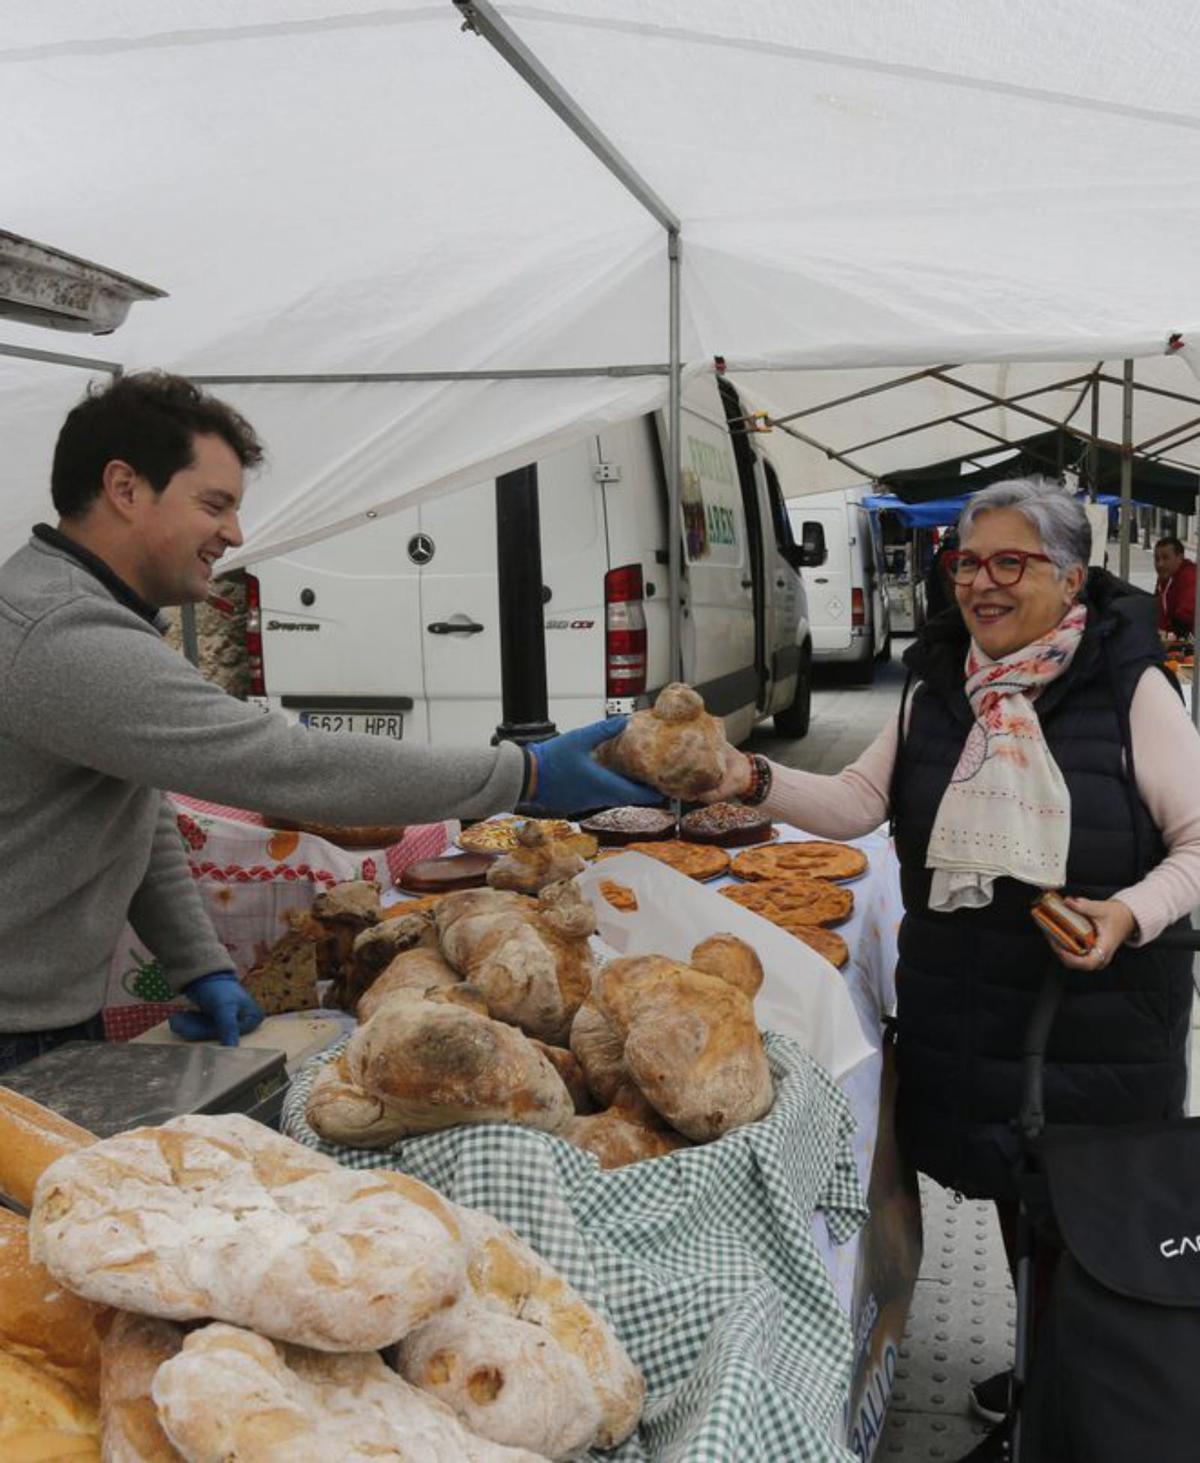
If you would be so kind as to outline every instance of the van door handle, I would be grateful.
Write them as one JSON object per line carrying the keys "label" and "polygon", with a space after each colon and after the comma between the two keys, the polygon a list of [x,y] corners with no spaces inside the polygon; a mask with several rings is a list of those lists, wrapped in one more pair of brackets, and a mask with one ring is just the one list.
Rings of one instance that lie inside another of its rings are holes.
{"label": "van door handle", "polygon": [[752,578],[743,578],[740,582],[742,588],[752,588],[754,582]]}
{"label": "van door handle", "polygon": [[438,635],[461,634],[471,635],[484,632],[486,626],[467,619],[459,621],[446,621],[430,623],[427,628],[430,633]]}
{"label": "van door handle", "polygon": [[829,582],[827,577],[818,577],[813,581],[818,584],[826,584]]}

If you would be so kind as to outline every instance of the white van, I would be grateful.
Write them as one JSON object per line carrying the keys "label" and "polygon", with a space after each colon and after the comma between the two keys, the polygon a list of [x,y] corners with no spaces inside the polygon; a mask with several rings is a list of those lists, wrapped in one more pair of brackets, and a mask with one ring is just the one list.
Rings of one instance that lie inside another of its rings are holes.
{"label": "white van", "polygon": [[852,668],[858,681],[871,681],[876,664],[891,655],[891,620],[884,580],[883,547],[877,518],[862,504],[868,490],[864,488],[811,495],[787,504],[794,534],[799,542],[817,524],[824,530],[825,562],[804,571],[815,663],[843,664]]}
{"label": "white van", "polygon": [[[248,579],[252,698],[310,725],[451,744],[487,742],[501,720],[495,486],[490,480],[253,567]],[[765,716],[774,715],[780,734],[802,736],[808,725],[812,647],[800,567],[803,550],[793,541],[779,477],[753,434],[731,433],[728,419],[742,413],[731,385],[709,374],[688,384],[683,411],[683,672],[738,742]],[[560,731],[649,703],[668,678],[667,524],[662,419],[650,416],[617,425],[538,464],[549,715]]]}

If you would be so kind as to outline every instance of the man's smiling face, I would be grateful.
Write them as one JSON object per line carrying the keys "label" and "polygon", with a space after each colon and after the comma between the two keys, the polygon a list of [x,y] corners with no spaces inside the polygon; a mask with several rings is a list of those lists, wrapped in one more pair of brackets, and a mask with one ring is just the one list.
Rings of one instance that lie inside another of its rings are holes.
{"label": "man's smiling face", "polygon": [[197,435],[192,438],[193,462],[173,475],[162,492],[157,494],[144,478],[137,481],[134,519],[139,548],[138,588],[156,606],[202,602],[208,595],[215,564],[227,549],[243,543],[238,514],[243,494],[243,470],[236,454],[222,438],[212,435]]}

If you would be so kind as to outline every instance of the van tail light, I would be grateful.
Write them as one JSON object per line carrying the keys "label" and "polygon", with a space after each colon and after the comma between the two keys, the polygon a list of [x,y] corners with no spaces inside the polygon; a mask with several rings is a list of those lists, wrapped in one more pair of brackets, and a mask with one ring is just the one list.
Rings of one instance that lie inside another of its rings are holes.
{"label": "van tail light", "polygon": [[645,692],[647,677],[647,636],[642,568],[639,563],[610,570],[605,577],[606,637],[606,693],[609,698],[633,697]]}
{"label": "van tail light", "polygon": [[852,588],[851,619],[852,627],[861,627],[865,626],[866,621],[864,591],[859,588]]}
{"label": "van tail light", "polygon": [[249,694],[255,696],[266,695],[263,654],[260,586],[256,576],[245,574],[246,620],[245,624],[244,643],[250,678]]}

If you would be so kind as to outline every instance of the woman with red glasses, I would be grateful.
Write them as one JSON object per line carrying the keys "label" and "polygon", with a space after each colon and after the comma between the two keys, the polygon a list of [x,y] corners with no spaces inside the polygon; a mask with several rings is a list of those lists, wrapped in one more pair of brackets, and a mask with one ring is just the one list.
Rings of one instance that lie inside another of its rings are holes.
{"label": "woman with red glasses", "polygon": [[[1089,564],[1090,530],[1082,504],[1040,479],[997,483],[976,495],[960,517],[958,549],[945,557],[957,604],[929,622],[904,657],[909,674],[899,714],[858,760],[834,778],[805,773],[731,751],[726,782],[713,796],[757,798],[769,814],[829,839],[861,836],[890,817],[900,862],[904,907],[898,962],[898,1131],[916,1167],[954,1191],[996,1200],[1008,1241],[1014,1230],[1016,1138],[1011,1124],[1021,1100],[1021,1042],[1044,969],[1046,945],[1028,911],[1038,890],[1061,887],[1096,926],[1098,941],[1085,957],[1054,951],[1079,976],[1072,981],[1051,1038],[1045,1076],[1048,1123],[1123,1123],[1181,1115],[1186,1089],[1185,1055],[1192,998],[1190,953],[1155,949],[1150,942],[1200,904],[1200,740],[1162,663],[1154,599]],[[1007,1405],[1007,1377],[976,1387],[977,1409],[999,1422]],[[1002,1427],[968,1456],[976,1460],[1004,1456]]]}

